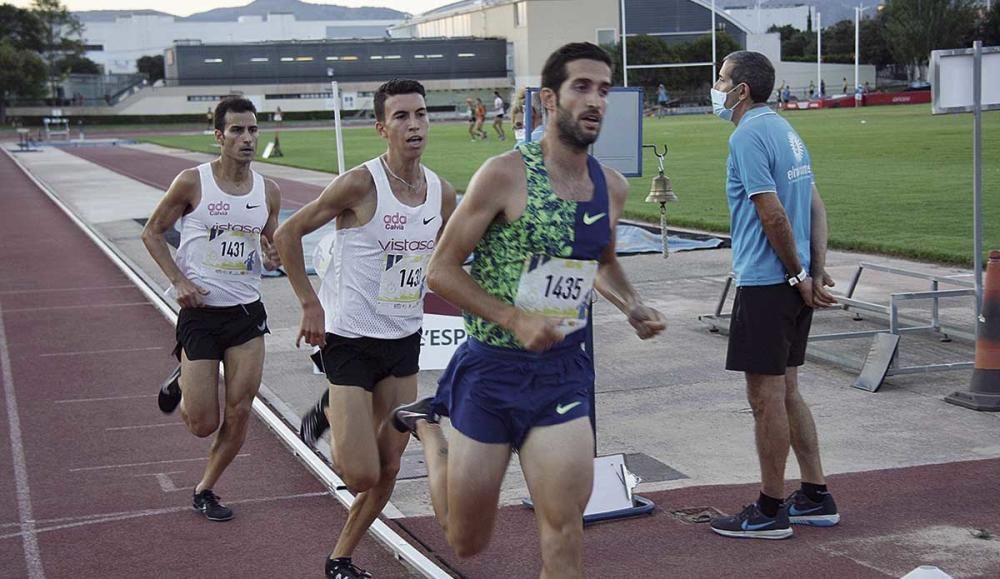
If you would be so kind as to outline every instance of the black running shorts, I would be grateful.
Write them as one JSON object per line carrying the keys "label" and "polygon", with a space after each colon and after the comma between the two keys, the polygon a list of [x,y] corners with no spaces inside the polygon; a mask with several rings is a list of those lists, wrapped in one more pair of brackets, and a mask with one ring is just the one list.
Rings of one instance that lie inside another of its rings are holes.
{"label": "black running shorts", "polygon": [[174,353],[179,357],[182,348],[189,360],[223,360],[225,351],[232,347],[238,346],[269,332],[266,311],[260,300],[249,304],[226,307],[213,307],[183,308],[178,315],[176,332],[177,346]]}
{"label": "black running shorts", "polygon": [[813,309],[806,306],[796,288],[783,283],[769,286],[746,286],[737,288],[731,320],[726,365],[727,370],[741,371],[756,374],[783,375],[788,367],[801,366],[804,362]]}
{"label": "black running shorts", "polygon": [[419,359],[421,339],[420,330],[412,335],[397,339],[383,339],[363,337],[352,338],[326,333],[326,347],[312,355],[314,362],[326,375],[329,382],[336,385],[361,387],[370,392],[374,390],[376,384],[389,376],[404,377],[416,374],[419,370]]}

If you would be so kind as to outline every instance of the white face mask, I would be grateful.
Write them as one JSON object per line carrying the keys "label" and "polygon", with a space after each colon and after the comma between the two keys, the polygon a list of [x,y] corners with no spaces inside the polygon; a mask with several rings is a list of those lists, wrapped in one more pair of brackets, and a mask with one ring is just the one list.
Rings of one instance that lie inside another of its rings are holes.
{"label": "white face mask", "polygon": [[714,114],[724,120],[729,121],[732,119],[733,111],[739,103],[739,101],[731,108],[726,108],[725,103],[728,96],[734,89],[735,91],[738,86],[726,92],[720,91],[714,88],[711,89],[711,98]]}

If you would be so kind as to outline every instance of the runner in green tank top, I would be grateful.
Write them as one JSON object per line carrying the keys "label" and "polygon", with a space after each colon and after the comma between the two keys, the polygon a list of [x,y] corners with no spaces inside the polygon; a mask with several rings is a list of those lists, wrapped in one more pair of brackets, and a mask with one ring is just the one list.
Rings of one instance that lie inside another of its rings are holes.
{"label": "runner in green tank top", "polygon": [[[611,59],[600,47],[586,42],[564,46],[551,55],[543,68],[541,98],[549,116],[544,138],[489,160],[477,172],[435,250],[428,269],[429,288],[464,310],[470,338],[458,349],[440,380],[437,396],[397,408],[392,418],[397,429],[417,433],[424,446],[434,509],[451,545],[460,556],[470,556],[485,549],[492,532],[501,485],[513,449],[517,449],[539,523],[544,577],[582,578],[582,516],[592,488],[594,440],[589,421],[590,393],[594,386],[593,362],[581,346],[590,295],[595,288],[625,314],[641,340],[659,334],[666,325],[658,311],[643,304],[625,276],[615,254],[614,232],[628,193],[628,183],[618,171],[604,167],[586,151],[598,137],[611,85]],[[454,429],[447,442],[438,424],[438,413],[447,413]],[[461,265],[474,249],[477,256],[470,275]]]}

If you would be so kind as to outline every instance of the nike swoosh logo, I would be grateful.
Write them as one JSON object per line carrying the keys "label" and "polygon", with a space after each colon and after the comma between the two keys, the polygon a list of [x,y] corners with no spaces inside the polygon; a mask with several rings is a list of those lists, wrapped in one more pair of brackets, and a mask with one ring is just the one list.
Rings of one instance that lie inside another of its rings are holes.
{"label": "nike swoosh logo", "polygon": [[816,512],[822,510],[823,505],[818,506],[810,509],[800,510],[793,505],[789,509],[789,516],[800,516],[805,515]]}
{"label": "nike swoosh logo", "polygon": [[423,224],[426,225],[428,224],[436,218],[436,217],[437,216],[426,219],[423,219]]}
{"label": "nike swoosh logo", "polygon": [[602,213],[592,216],[586,213],[584,215],[582,219],[585,225],[591,225],[595,223],[602,218],[607,214],[602,212]]}
{"label": "nike swoosh logo", "polygon": [[772,525],[774,522],[769,522],[757,524],[751,524],[747,521],[744,521],[741,526],[744,531],[751,531],[760,530],[767,527]]}
{"label": "nike swoosh logo", "polygon": [[556,406],[556,410],[557,414],[561,415],[565,414],[577,406],[578,406],[582,403],[580,401],[576,401],[565,405],[560,404]]}
{"label": "nike swoosh logo", "polygon": [[266,322],[262,322],[261,324],[257,326],[258,331],[262,331],[262,332],[266,330]]}
{"label": "nike swoosh logo", "polygon": [[260,205],[250,205],[248,202],[246,205],[247,210],[248,209],[252,209],[260,207]]}

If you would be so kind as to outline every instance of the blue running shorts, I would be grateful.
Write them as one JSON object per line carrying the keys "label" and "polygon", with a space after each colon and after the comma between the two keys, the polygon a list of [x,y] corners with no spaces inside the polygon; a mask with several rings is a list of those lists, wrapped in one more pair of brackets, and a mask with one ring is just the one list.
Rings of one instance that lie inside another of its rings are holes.
{"label": "blue running shorts", "polygon": [[436,411],[450,417],[453,427],[466,436],[483,443],[508,444],[515,449],[520,448],[532,428],[559,424],[590,415],[590,401],[595,379],[591,358],[578,344],[542,353],[537,353],[490,346],[470,338],[458,348],[440,379],[435,401]]}

